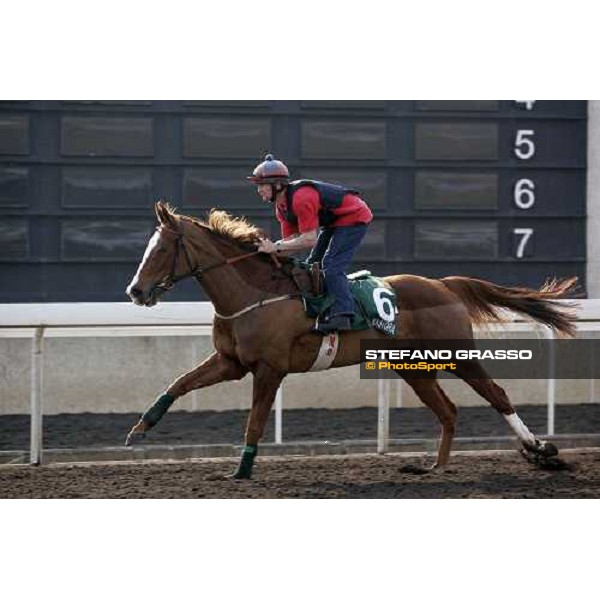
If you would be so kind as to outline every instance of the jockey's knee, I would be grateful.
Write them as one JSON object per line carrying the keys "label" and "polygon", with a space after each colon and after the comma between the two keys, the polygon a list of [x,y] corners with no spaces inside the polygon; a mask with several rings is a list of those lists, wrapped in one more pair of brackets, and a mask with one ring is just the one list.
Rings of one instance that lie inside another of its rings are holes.
{"label": "jockey's knee", "polygon": [[324,263],[323,266],[323,274],[326,279],[338,279],[346,277],[345,270],[337,265],[328,265]]}

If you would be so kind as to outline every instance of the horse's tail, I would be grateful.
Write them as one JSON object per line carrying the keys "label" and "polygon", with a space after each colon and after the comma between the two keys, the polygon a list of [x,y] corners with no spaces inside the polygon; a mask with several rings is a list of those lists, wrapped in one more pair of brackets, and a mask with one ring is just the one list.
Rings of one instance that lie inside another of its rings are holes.
{"label": "horse's tail", "polygon": [[527,316],[550,327],[557,332],[569,336],[574,336],[576,329],[576,319],[574,303],[564,304],[556,301],[576,289],[577,276],[561,280],[554,279],[545,283],[539,290],[522,287],[503,287],[481,280],[467,277],[453,276],[439,279],[445,286],[457,295],[465,305],[474,324],[481,324],[491,321],[500,321],[504,320],[498,309],[507,309]]}

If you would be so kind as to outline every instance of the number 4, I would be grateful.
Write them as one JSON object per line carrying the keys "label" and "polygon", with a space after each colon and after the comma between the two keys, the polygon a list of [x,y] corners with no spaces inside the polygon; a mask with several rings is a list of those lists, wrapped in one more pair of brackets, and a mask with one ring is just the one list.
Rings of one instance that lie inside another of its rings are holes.
{"label": "number 4", "polygon": [[527,244],[534,232],[533,228],[513,228],[513,233],[518,236],[522,236],[518,244],[516,252],[516,258],[523,258]]}
{"label": "number 4", "polygon": [[528,111],[533,110],[534,106],[536,102],[535,100],[515,100],[516,104],[523,104]]}

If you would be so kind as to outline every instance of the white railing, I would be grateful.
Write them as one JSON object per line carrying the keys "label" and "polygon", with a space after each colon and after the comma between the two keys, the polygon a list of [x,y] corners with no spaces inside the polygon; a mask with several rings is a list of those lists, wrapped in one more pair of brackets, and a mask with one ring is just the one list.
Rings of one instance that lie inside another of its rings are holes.
{"label": "white railing", "polygon": [[[30,397],[31,419],[30,464],[42,463],[43,370],[42,363],[44,339],[50,337],[125,337],[136,336],[211,335],[214,312],[212,304],[208,302],[166,302],[150,309],[142,309],[130,303],[12,304],[0,306],[0,337],[32,338],[31,363],[31,386]],[[378,379],[378,421],[377,446],[378,452],[384,452],[388,449],[390,400],[392,391],[392,382],[388,379]],[[600,300],[579,300],[578,331],[600,331]],[[548,435],[554,435],[554,414],[556,387],[554,379],[549,379],[547,389]],[[282,391],[280,387],[275,402],[275,442],[282,444]],[[516,318],[513,322],[497,327],[511,331],[531,331],[535,328],[531,323],[520,321]],[[398,377],[395,384],[396,390],[397,406],[401,406],[402,380]]]}

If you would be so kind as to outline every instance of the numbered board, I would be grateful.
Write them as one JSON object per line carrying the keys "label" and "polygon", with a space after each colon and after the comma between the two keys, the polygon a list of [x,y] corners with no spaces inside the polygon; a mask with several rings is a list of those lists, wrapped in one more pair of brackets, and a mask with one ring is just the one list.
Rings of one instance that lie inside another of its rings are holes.
{"label": "numbered board", "polygon": [[[124,287],[134,273],[155,226],[153,201],[168,198],[182,213],[203,217],[212,206],[248,218],[275,240],[281,235],[271,207],[262,202],[245,178],[267,149],[288,163],[293,177],[320,179],[358,189],[376,216],[349,270],[369,269],[374,275],[409,273],[437,278],[455,274],[484,278],[499,284],[539,286],[548,278],[577,275],[585,285],[586,255],[586,175],[587,101],[488,100],[266,101],[0,101],[0,280],[12,282],[0,288],[0,302],[124,301]],[[168,300],[199,300],[196,283],[184,281],[170,292]]]}
{"label": "numbered board", "polygon": [[498,283],[538,286],[548,278],[576,275],[585,283],[586,242],[585,238],[586,186],[587,102],[515,100],[511,101],[416,101],[418,115],[414,123],[414,186],[411,191],[413,211],[409,209],[413,227],[404,229],[413,245],[404,249],[420,274],[432,276],[463,274],[490,279]]}

